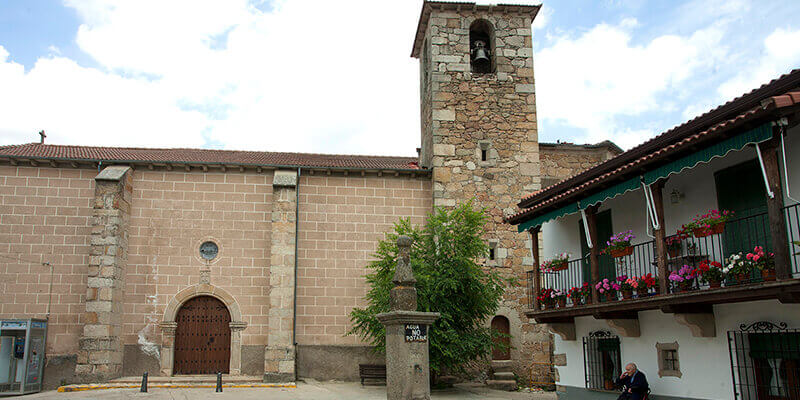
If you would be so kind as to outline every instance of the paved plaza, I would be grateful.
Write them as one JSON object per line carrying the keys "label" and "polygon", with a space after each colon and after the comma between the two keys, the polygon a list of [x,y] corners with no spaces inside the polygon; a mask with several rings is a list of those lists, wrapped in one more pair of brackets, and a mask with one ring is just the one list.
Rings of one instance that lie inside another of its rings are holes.
{"label": "paved plaza", "polygon": [[[356,382],[317,382],[311,381],[304,383],[299,381],[296,388],[226,388],[223,393],[215,393],[213,388],[191,389],[165,389],[153,388],[147,393],[140,393],[138,389],[113,389],[60,393],[55,391],[51,391],[25,396],[24,399],[57,399],[61,400],[86,399],[107,399],[111,400],[122,399],[174,400],[195,399],[230,399],[241,400],[260,399],[327,400],[342,399],[353,400],[386,400],[386,386],[362,386]],[[438,399],[533,400],[556,399],[555,393],[523,393],[498,391],[474,384],[459,384],[455,388],[433,391],[432,398]]]}

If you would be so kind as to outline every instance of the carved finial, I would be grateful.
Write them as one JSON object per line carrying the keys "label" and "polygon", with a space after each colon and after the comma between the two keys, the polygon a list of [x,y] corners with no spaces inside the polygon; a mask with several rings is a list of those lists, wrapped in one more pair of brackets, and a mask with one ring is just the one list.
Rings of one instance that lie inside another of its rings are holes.
{"label": "carved finial", "polygon": [[392,281],[397,286],[412,286],[417,283],[410,265],[410,249],[412,242],[411,238],[405,235],[398,237],[397,241],[398,249],[398,258],[396,270]]}

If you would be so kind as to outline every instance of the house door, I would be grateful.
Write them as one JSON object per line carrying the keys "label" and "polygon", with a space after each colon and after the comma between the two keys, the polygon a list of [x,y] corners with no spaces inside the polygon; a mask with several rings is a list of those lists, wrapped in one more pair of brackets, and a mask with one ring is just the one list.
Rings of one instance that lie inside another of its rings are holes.
{"label": "house door", "polygon": [[[600,251],[607,247],[607,241],[613,234],[611,210],[607,210],[596,214],[597,242],[592,244]],[[583,282],[588,282],[593,285],[597,282],[591,282],[591,280],[589,249],[583,223],[581,219],[578,224],[580,239],[583,276]],[[605,278],[612,279],[616,278],[616,269],[614,261],[611,257],[601,255],[599,258],[599,271],[601,280]]]}
{"label": "house door", "polygon": [[177,326],[175,335],[174,352],[174,374],[214,374],[218,372],[229,373],[231,332],[230,327],[231,318],[227,307],[219,300],[210,296],[198,296],[187,301],[179,310],[176,317]]}
{"label": "house door", "polygon": [[738,252],[752,252],[754,247],[758,245],[763,246],[765,251],[769,252],[772,248],[767,212],[766,191],[760,166],[757,160],[752,160],[716,172],[714,176],[717,195],[717,203],[720,209],[734,212],[733,221],[729,221],[723,234],[725,256]]}
{"label": "house door", "polygon": [[495,316],[491,322],[491,329],[502,335],[503,336],[494,336],[493,339],[494,344],[492,354],[492,360],[510,360],[510,324],[508,319],[504,316]]}

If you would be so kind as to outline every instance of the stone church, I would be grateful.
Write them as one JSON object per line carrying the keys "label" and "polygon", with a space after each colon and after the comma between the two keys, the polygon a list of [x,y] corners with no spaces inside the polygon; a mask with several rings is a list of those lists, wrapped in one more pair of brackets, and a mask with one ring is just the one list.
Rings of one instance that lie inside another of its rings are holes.
{"label": "stone church", "polygon": [[511,353],[490,355],[511,360],[514,372],[525,381],[550,382],[550,334],[523,316],[529,300],[523,283],[532,263],[529,243],[503,220],[520,197],[621,153],[610,141],[592,145],[538,143],[531,26],[540,6],[483,6],[470,3],[424,2],[411,55],[420,61],[421,144],[417,158],[189,149],[159,149],[73,146],[36,143],[0,146],[0,318],[48,318],[45,383],[51,387],[63,381],[100,381],[147,372],[154,375],[226,373],[262,377],[266,381],[290,381],[298,377],[352,380],[358,378],[358,364],[382,361],[356,336],[347,336],[350,309],[364,305],[366,267],[378,242],[399,218],[409,217],[419,225],[435,206],[450,207],[474,197],[489,213],[486,266],[519,281],[507,289],[496,317],[485,323],[511,333]]}

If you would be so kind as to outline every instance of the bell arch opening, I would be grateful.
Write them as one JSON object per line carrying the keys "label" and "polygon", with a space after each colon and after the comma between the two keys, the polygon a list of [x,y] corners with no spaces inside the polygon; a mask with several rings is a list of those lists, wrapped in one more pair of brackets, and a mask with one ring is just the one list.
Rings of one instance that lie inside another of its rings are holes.
{"label": "bell arch opening", "polygon": [[472,22],[469,31],[470,55],[470,64],[472,72],[478,74],[490,73],[494,72],[496,64],[494,54],[494,29],[491,23],[484,19],[479,19]]}

